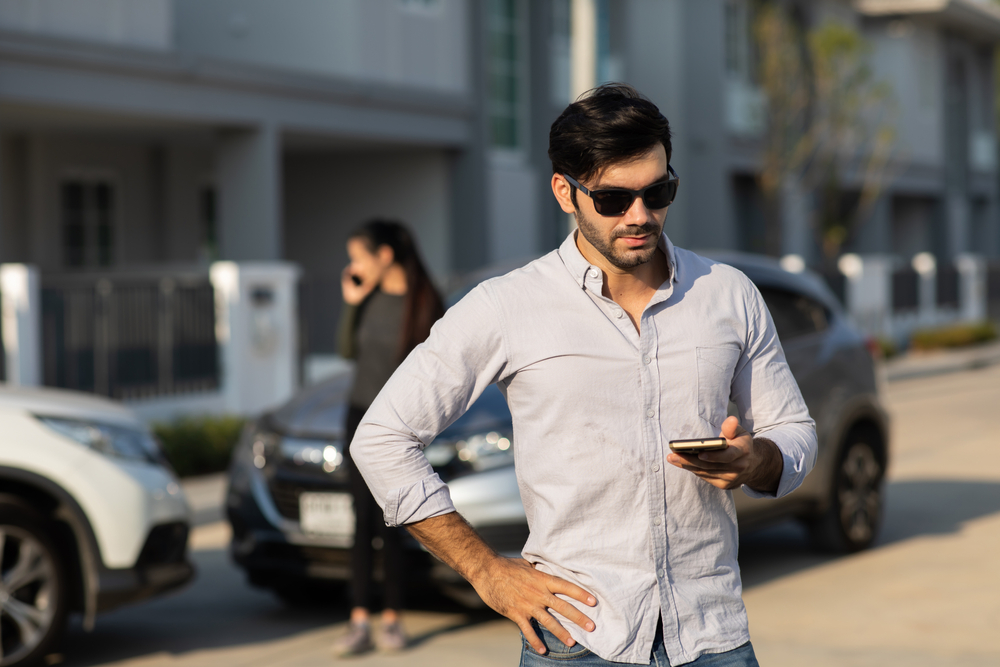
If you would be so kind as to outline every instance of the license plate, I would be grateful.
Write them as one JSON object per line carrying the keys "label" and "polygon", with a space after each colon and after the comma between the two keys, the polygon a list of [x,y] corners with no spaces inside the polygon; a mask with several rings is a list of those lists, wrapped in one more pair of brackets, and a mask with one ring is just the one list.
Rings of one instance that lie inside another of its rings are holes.
{"label": "license plate", "polygon": [[300,507],[300,524],[303,531],[307,533],[348,538],[353,538],[355,523],[355,518],[351,494],[341,493],[323,493],[305,492],[300,495],[299,501]]}

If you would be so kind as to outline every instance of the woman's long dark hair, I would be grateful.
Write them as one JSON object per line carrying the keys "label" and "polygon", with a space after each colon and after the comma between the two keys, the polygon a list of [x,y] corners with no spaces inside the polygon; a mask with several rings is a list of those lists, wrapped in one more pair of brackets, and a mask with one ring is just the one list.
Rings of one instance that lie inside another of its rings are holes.
{"label": "woman's long dark hair", "polygon": [[403,322],[399,346],[399,358],[403,359],[406,355],[427,338],[434,323],[445,311],[442,299],[432,282],[422,261],[412,234],[406,226],[394,220],[374,219],[365,223],[350,234],[349,239],[360,239],[365,243],[370,252],[375,253],[383,245],[392,249],[395,262],[404,268],[407,284]]}

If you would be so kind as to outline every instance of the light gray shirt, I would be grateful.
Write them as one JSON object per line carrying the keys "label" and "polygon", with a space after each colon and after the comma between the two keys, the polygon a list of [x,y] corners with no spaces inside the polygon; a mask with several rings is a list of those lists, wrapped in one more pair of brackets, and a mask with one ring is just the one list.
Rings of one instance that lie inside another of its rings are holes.
{"label": "light gray shirt", "polygon": [[701,655],[733,649],[749,640],[737,555],[737,521],[731,494],[665,462],[670,439],[718,436],[731,399],[745,428],[776,443],[784,457],[778,497],[797,488],[816,460],[815,427],[787,364],[773,324],[759,291],[740,271],[673,246],[664,234],[659,241],[672,272],[642,312],[639,332],[616,302],[602,296],[603,273],[581,256],[572,233],[559,249],[507,275],[484,282],[446,313],[433,329],[428,340],[410,354],[372,404],[350,448],[389,525],[403,525],[454,511],[447,488],[424,458],[421,450],[470,407],[488,384],[497,383],[505,395],[513,418],[515,469],[531,534],[521,554],[539,570],[568,580],[595,594],[599,604],[593,608],[571,601],[597,623],[591,634],[557,615],[578,642],[606,660],[648,664],[658,618],[662,616],[665,646],[672,665],[690,662]]}

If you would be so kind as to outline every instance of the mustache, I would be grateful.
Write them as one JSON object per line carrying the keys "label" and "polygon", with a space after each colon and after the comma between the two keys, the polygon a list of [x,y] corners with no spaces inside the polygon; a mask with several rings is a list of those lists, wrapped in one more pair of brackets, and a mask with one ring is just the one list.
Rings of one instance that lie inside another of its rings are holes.
{"label": "mustache", "polygon": [[647,224],[639,226],[629,226],[613,232],[612,238],[615,239],[625,237],[635,237],[650,234],[658,235],[662,228],[661,226],[654,224]]}

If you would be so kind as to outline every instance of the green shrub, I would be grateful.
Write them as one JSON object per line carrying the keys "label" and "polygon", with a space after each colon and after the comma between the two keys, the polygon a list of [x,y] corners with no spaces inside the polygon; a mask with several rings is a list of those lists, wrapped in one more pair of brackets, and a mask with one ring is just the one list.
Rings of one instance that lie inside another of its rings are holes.
{"label": "green shrub", "polygon": [[244,424],[244,419],[231,416],[204,416],[200,417],[185,417],[170,423],[153,424],[152,430],[161,443],[165,456],[180,477],[214,473],[226,470]]}
{"label": "green shrub", "polygon": [[988,321],[978,323],[953,325],[941,328],[922,330],[916,332],[911,336],[910,345],[913,350],[929,350],[943,348],[956,348],[990,341],[996,339],[998,335],[995,325]]}
{"label": "green shrub", "polygon": [[898,346],[893,339],[884,337],[879,337],[876,341],[882,359],[889,359],[895,357],[899,352]]}

